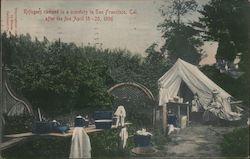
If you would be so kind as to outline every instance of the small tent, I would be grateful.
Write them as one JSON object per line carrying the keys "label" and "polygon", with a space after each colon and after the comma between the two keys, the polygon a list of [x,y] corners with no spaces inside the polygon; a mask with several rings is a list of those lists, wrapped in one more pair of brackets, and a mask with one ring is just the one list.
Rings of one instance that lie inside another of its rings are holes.
{"label": "small tent", "polygon": [[191,64],[180,59],[177,60],[177,61],[168,72],[167,72],[158,80],[159,88],[159,105],[162,105],[169,102],[169,100],[174,98],[178,93],[182,84],[183,81],[189,89],[190,89],[193,94],[198,94],[200,102],[205,111],[206,110],[212,99],[212,91],[216,89],[219,93],[219,95],[223,101],[222,105],[224,109],[223,108],[223,112],[219,114],[214,114],[217,116],[222,119],[233,121],[234,120],[239,120],[241,115],[238,113],[232,111],[232,107],[230,102],[226,99],[232,98],[232,96],[216,84],[205,75],[195,66]]}

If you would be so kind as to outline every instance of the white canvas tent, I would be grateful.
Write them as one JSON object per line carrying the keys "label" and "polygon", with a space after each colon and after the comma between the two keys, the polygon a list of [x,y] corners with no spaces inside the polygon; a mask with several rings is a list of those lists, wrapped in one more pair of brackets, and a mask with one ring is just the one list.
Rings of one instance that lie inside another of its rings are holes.
{"label": "white canvas tent", "polygon": [[205,75],[195,66],[180,59],[177,60],[177,61],[168,72],[167,72],[158,80],[159,86],[159,105],[162,105],[168,102],[176,96],[177,96],[179,90],[181,85],[181,82],[184,82],[187,86],[192,92],[193,94],[197,93],[201,104],[204,109],[207,110],[207,107],[210,103],[212,99],[212,92],[213,90],[217,90],[219,92],[219,96],[223,99],[223,112],[219,114],[216,114],[219,118],[232,121],[233,120],[239,120],[240,118],[240,114],[238,113],[232,112],[232,109],[230,104],[227,99],[232,96],[217,85]]}

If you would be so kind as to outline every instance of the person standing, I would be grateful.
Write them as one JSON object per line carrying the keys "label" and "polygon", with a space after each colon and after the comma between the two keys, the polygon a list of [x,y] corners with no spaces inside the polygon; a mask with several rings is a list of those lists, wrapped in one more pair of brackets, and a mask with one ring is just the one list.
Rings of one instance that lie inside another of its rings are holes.
{"label": "person standing", "polygon": [[202,110],[202,106],[199,100],[198,94],[196,93],[195,92],[191,105],[192,103],[191,107],[192,105],[191,110],[191,120],[192,122],[199,121],[201,120],[202,113],[201,115]]}
{"label": "person standing", "polygon": [[212,121],[217,121],[219,116],[223,117],[224,115],[223,103],[223,99],[219,96],[219,92],[217,90],[213,90],[212,93],[212,98],[210,104],[208,105],[206,110],[203,115],[203,119],[205,122]]}

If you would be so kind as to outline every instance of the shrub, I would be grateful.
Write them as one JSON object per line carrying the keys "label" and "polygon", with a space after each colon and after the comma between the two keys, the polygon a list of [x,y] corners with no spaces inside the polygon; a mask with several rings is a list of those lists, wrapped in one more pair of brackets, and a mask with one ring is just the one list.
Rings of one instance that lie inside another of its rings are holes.
{"label": "shrub", "polygon": [[161,130],[155,130],[152,140],[153,143],[156,147],[157,148],[160,150],[161,150],[165,147],[163,146],[167,144],[166,143],[170,141],[170,140],[169,136],[165,135],[164,134]]}
{"label": "shrub", "polygon": [[248,156],[249,147],[248,142],[249,144],[249,129],[247,128],[242,128],[238,129],[235,129],[234,131],[224,135],[223,141],[221,145],[222,154],[225,156],[231,156],[244,157]]}
{"label": "shrub", "polygon": [[[123,149],[119,148],[119,129],[112,129],[108,130],[103,131],[105,132],[94,133],[90,134],[90,137],[92,149],[92,156],[95,157],[104,157],[102,156],[111,157],[115,157],[128,156],[130,152],[130,148],[131,150],[134,145],[133,138],[128,138],[126,147]],[[129,135],[132,135],[134,130],[134,128],[133,127],[129,127],[128,130]]]}
{"label": "shrub", "polygon": [[71,138],[51,137],[42,137],[36,136],[26,140],[26,141],[15,146],[5,150],[3,153],[3,157],[12,159],[45,159],[43,158],[50,159],[59,159],[68,158],[70,149],[70,144]]}
{"label": "shrub", "polygon": [[16,116],[10,116],[4,115],[5,122],[4,127],[4,134],[9,134],[22,133],[26,132],[31,131],[32,125],[32,123],[34,119],[34,117],[29,114],[22,114],[24,115]]}
{"label": "shrub", "polygon": [[[19,144],[3,151],[3,157],[10,159],[45,159],[43,158],[50,159],[64,159],[68,158],[70,151],[71,142],[71,138],[69,136],[68,138],[58,137],[35,136]],[[109,129],[102,131],[88,134],[90,138],[91,146],[92,150],[91,153],[92,157],[96,158],[100,158],[107,157],[105,158],[118,157],[124,157],[129,156],[130,150],[134,145],[132,138],[128,139],[126,149],[120,149],[118,145],[119,133],[119,129]],[[133,134],[134,128],[129,126],[129,135]]]}

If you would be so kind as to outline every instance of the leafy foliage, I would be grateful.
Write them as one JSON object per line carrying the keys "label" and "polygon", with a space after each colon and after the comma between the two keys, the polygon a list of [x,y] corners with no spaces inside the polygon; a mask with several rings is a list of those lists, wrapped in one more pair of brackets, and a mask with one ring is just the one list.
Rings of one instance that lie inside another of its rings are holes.
{"label": "leafy foliage", "polygon": [[[19,159],[32,159],[34,158],[41,159],[45,158],[50,159],[64,159],[68,158],[70,152],[71,138],[49,137],[41,137],[37,136],[23,142],[16,146],[6,150],[3,152],[3,156],[8,158]],[[110,129],[101,132],[97,132],[89,134],[91,145],[91,153],[92,157],[97,158],[102,158],[106,157],[106,158],[118,156],[129,156],[129,151],[134,145],[132,138],[128,138],[127,146],[124,150],[119,148],[118,144],[119,138],[119,129]],[[129,134],[133,134],[135,130],[133,127],[129,127],[128,130]]]}
{"label": "leafy foliage", "polygon": [[[119,145],[119,135],[120,129],[111,129],[109,130],[105,130],[104,132],[98,133],[94,133],[90,134],[91,141],[91,145],[93,145],[92,150],[92,156],[95,157],[104,157],[102,156],[109,157],[114,157],[129,156],[130,151],[134,146],[133,138],[128,138],[127,144],[125,148],[126,149],[121,149],[121,147]],[[128,132],[131,136],[135,131],[134,127],[128,127]]]}
{"label": "leafy foliage", "polygon": [[32,116],[28,114],[23,114],[25,115],[15,116],[10,116],[4,115],[5,123],[3,131],[4,134],[13,134],[22,133],[26,132],[31,131],[32,127],[33,120],[34,120],[33,116]]}
{"label": "leafy foliage", "polygon": [[219,44],[217,51],[216,58],[219,59],[225,59],[229,61],[233,62],[238,53],[241,53],[240,58],[241,56],[240,66],[241,70],[246,73],[245,79],[249,82],[249,53],[250,55],[249,48],[249,25],[250,5],[249,1],[245,0],[210,0],[210,2],[204,6],[200,12],[203,16],[199,19],[204,28],[205,26],[205,39],[217,41]]}
{"label": "leafy foliage", "polygon": [[200,38],[200,32],[193,27],[191,22],[188,22],[184,20],[186,14],[196,11],[197,6],[198,6],[195,0],[190,0],[186,1],[182,0],[172,0],[171,2],[170,0],[170,5],[163,7],[160,9],[163,17],[165,18],[164,22],[157,27],[161,28],[161,30],[163,34],[162,36],[165,40],[165,44],[164,44],[161,49],[163,53],[167,50],[167,54],[169,59],[174,62],[179,58],[194,64],[198,64],[200,62],[202,53],[199,49],[199,47],[203,44]]}
{"label": "leafy foliage", "polygon": [[34,159],[32,158],[41,159],[45,159],[43,158],[52,159],[57,159],[68,158],[70,149],[70,144],[71,138],[64,138],[46,137],[42,137],[36,136],[27,140],[22,143],[20,143],[14,147],[7,149],[3,152],[3,157],[11,158],[16,159]]}
{"label": "leafy foliage", "polygon": [[232,132],[224,135],[223,141],[221,145],[221,150],[224,156],[247,157],[249,154],[249,129],[247,128],[239,128],[241,129],[236,129]]}
{"label": "leafy foliage", "polygon": [[157,129],[159,130],[154,130],[154,134],[152,138],[152,143],[153,141],[154,147],[155,145],[157,149],[162,150],[163,150],[166,143],[171,141],[171,138],[162,132],[162,130]]}
{"label": "leafy foliage", "polygon": [[204,16],[199,19],[207,28],[206,33],[208,39],[214,40],[219,42],[219,46],[217,51],[216,58],[223,58],[228,60],[233,61],[235,57],[238,52],[245,54],[249,51],[247,50],[248,46],[248,42],[249,38],[247,32],[248,34],[249,24],[248,20],[249,18],[249,2],[246,0],[212,0],[207,4],[206,4],[200,12]]}
{"label": "leafy foliage", "polygon": [[224,59],[233,62],[238,53],[241,53],[240,58],[241,59],[239,65],[240,71],[243,71],[244,73],[240,78],[236,80],[226,76],[219,73],[214,70],[214,75],[208,76],[218,83],[224,88],[231,94],[237,98],[242,99],[245,103],[245,105],[249,105],[249,92],[250,88],[249,83],[250,72],[249,65],[249,54],[250,56],[249,47],[249,27],[250,3],[246,0],[210,0],[208,4],[204,5],[202,11],[198,11],[203,15],[200,19],[200,28],[203,28],[205,32],[204,37],[205,40],[212,40],[218,42],[218,47],[216,55],[216,60]]}
{"label": "leafy foliage", "polygon": [[173,65],[173,61],[172,61],[167,58],[166,57],[164,53],[160,51],[157,51],[156,49],[158,45],[155,43],[154,42],[151,46],[146,49],[147,57],[146,57],[141,69],[142,69],[142,77],[140,81],[140,82],[150,89],[155,96],[155,97],[158,96],[158,87],[157,82],[160,77],[166,73],[169,68]]}
{"label": "leafy foliage", "polygon": [[11,68],[10,77],[11,81],[19,93],[26,97],[31,102],[33,106],[43,108],[41,109],[50,115],[65,113],[74,109],[79,109],[92,107],[93,110],[98,106],[107,106],[111,108],[111,98],[107,93],[107,84],[111,81],[108,81],[110,78],[106,71],[107,66],[103,63],[101,61],[84,58],[79,47],[72,43],[69,44],[63,43],[59,40],[51,43],[45,40],[43,42],[37,41],[33,42],[29,35],[19,37],[11,35],[8,37],[3,33],[3,40],[5,44],[12,45],[12,47],[3,49],[5,53],[7,52],[11,55],[5,60],[5,64]]}
{"label": "leafy foliage", "polygon": [[33,41],[28,34],[24,35],[16,36],[3,33],[3,51],[5,56],[4,60],[4,64],[10,68],[10,79],[13,86],[19,94],[27,98],[35,108],[40,107],[47,115],[52,116],[66,113],[70,111],[80,110],[84,109],[90,111],[98,109],[111,109],[112,98],[107,94],[107,90],[116,83],[125,82],[132,82],[141,83],[151,90],[156,95],[158,94],[157,81],[169,68],[169,61],[159,52],[155,51],[155,45],[147,50],[148,56],[144,59],[138,55],[133,55],[127,50],[122,50],[116,49],[112,50],[106,49],[98,49],[94,47],[79,47],[72,43],[64,43],[59,40],[50,43],[44,36],[43,42],[38,40]]}
{"label": "leafy foliage", "polygon": [[[206,65],[201,68],[201,70],[202,72],[218,85],[225,90],[234,97],[239,100],[243,100],[244,102],[244,104],[242,105],[248,106],[249,100],[249,92],[248,87],[245,87],[248,85],[248,81],[246,81],[245,76],[246,75],[244,75],[237,79],[235,79],[227,75],[223,74],[222,75],[218,69],[217,69],[215,65],[211,66]],[[245,93],[242,93],[243,92]]]}

